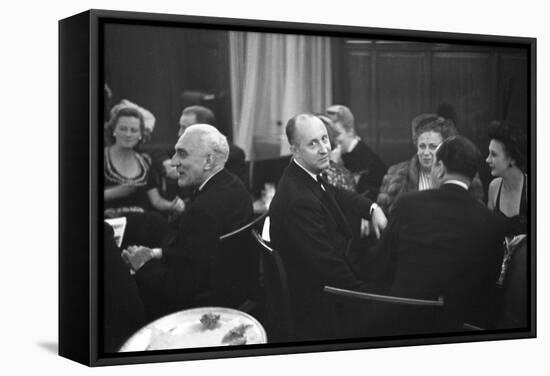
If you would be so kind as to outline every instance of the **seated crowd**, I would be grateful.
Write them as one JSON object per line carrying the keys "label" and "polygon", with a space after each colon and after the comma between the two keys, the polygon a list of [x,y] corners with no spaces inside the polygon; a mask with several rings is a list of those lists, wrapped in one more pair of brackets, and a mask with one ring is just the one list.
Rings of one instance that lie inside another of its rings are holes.
{"label": "seated crowd", "polygon": [[[353,114],[346,106],[332,105],[323,114],[303,113],[290,118],[285,128],[292,156],[268,201],[270,243],[281,255],[287,274],[295,331],[288,341],[461,331],[464,323],[484,330],[527,326],[526,256],[527,178],[525,172],[525,144],[502,123],[491,126],[489,152],[486,161],[494,178],[485,196],[477,171],[483,158],[475,145],[457,132],[453,121],[434,114],[422,114],[412,120],[412,141],[418,151],[411,159],[388,168],[356,133]],[[126,217],[127,224],[121,244],[115,244],[112,227],[104,224],[104,352],[114,352],[138,328],[166,314],[193,307],[225,305],[232,300],[219,277],[228,265],[220,257],[220,237],[248,224],[255,218],[253,200],[248,188],[244,152],[216,129],[213,111],[197,105],[183,109],[173,155],[142,152],[139,146],[151,134],[155,119],[147,110],[128,102],[114,107],[106,124],[106,146],[104,150],[104,218]],[[436,325],[421,313],[415,316],[396,306],[351,306],[327,304],[324,286],[415,299],[445,299],[445,319]],[[334,330],[333,320],[346,320],[345,331]]]}

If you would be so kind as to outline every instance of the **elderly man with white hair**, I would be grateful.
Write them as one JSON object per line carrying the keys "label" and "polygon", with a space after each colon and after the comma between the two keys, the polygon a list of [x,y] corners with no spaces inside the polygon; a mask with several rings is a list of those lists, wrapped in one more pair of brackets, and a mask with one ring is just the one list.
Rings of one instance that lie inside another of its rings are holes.
{"label": "elderly man with white hair", "polygon": [[175,153],[170,161],[178,173],[178,186],[194,189],[193,197],[180,220],[177,237],[168,247],[152,249],[140,246],[130,247],[123,251],[123,257],[131,266],[142,295],[149,320],[185,308],[210,304],[216,293],[214,284],[216,260],[220,235],[230,232],[247,223],[253,216],[251,197],[242,182],[224,168],[228,156],[229,148],[227,140],[215,127],[205,124],[197,124],[187,127],[175,146]]}

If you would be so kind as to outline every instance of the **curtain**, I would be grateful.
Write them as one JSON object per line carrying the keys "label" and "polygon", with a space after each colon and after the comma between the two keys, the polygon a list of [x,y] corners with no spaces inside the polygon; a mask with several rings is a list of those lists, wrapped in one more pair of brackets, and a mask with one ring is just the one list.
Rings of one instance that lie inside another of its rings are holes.
{"label": "curtain", "polygon": [[288,119],[300,112],[321,112],[332,102],[332,92],[330,52],[330,39],[322,37],[260,33],[230,32],[230,67],[234,142],[245,150],[248,159],[255,160],[275,157],[290,153],[284,130]]}

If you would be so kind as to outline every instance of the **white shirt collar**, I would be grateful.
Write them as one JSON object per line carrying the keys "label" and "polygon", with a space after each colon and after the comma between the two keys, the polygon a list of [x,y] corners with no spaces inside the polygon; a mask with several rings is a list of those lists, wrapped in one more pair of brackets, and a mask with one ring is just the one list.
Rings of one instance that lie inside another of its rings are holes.
{"label": "white shirt collar", "polygon": [[216,175],[223,170],[223,168],[219,170],[210,176],[199,186],[198,191],[201,191],[208,181]]}
{"label": "white shirt collar", "polygon": [[358,143],[360,139],[359,137],[355,137],[350,143],[349,147],[347,151],[348,153],[352,151],[356,146]]}
{"label": "white shirt collar", "polygon": [[467,184],[461,181],[457,180],[448,180],[443,183],[444,184],[454,184],[459,186],[465,189],[466,191],[469,188]]}
{"label": "white shirt collar", "polygon": [[293,161],[309,175],[316,181],[317,181],[317,177],[316,175],[312,173],[300,164],[297,160],[293,158]]}

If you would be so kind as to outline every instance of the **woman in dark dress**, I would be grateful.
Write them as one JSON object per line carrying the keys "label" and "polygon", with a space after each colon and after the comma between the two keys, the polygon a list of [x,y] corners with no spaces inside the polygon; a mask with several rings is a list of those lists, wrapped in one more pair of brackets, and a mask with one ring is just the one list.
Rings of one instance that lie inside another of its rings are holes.
{"label": "woman in dark dress", "polygon": [[127,217],[128,222],[123,244],[127,245],[138,244],[153,246],[159,246],[166,226],[165,220],[157,213],[152,212],[151,209],[170,211],[183,211],[183,205],[182,200],[167,201],[161,197],[156,186],[155,174],[152,168],[151,158],[147,154],[136,151],[136,147],[142,142],[145,136],[145,129],[144,120],[138,108],[128,106],[119,108],[113,115],[106,127],[106,138],[112,144],[104,148],[104,218]]}
{"label": "woman in dark dress", "polygon": [[513,227],[511,235],[526,234],[527,210],[527,176],[525,172],[525,153],[526,143],[522,141],[520,135],[516,135],[511,130],[509,126],[503,123],[493,122],[490,128],[489,136],[490,140],[489,147],[489,153],[486,161],[491,170],[491,174],[494,178],[489,185],[488,200],[488,207],[498,213],[506,217],[511,219]]}
{"label": "woman in dark dress", "polygon": [[498,283],[503,285],[507,271],[515,250],[527,233],[527,176],[525,172],[525,154],[526,142],[505,123],[493,122],[490,127],[489,134],[490,142],[488,147],[489,151],[486,161],[491,170],[491,174],[494,178],[489,185],[488,200],[488,207],[507,220],[508,224],[508,234],[504,248],[504,255],[501,273]]}
{"label": "woman in dark dress", "polygon": [[491,170],[491,174],[494,178],[489,185],[488,200],[488,207],[508,222],[508,235],[503,246],[503,258],[500,275],[497,284],[501,289],[501,302],[499,319],[497,324],[499,328],[512,328],[525,327],[527,323],[528,290],[527,261],[527,212],[528,208],[527,195],[527,175],[525,171],[526,140],[517,132],[511,129],[507,124],[495,121],[491,125],[489,131],[489,152],[486,161]]}

